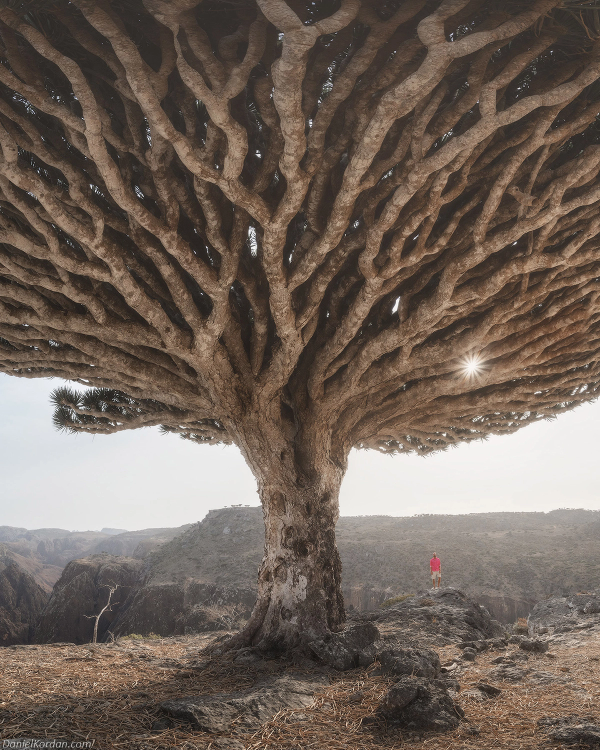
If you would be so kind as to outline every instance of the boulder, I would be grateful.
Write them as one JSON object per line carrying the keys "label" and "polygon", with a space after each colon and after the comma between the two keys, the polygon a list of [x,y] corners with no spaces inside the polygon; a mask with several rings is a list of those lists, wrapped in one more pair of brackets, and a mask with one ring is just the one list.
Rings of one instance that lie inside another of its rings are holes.
{"label": "boulder", "polygon": [[493,698],[498,697],[502,693],[501,689],[488,683],[483,682],[479,682],[474,686],[483,693],[489,698]]}
{"label": "boulder", "polygon": [[516,666],[512,666],[509,664],[503,664],[490,671],[490,676],[495,680],[502,682],[520,682],[527,676],[527,671]]}
{"label": "boulder", "polygon": [[526,652],[541,653],[545,653],[549,648],[549,643],[540,639],[525,639],[519,644],[519,648]]}
{"label": "boulder", "polygon": [[542,671],[531,671],[527,676],[528,682],[539,685],[565,684],[570,681],[569,678],[564,675],[559,675],[549,672],[541,670]]}
{"label": "boulder", "polygon": [[442,674],[438,679],[444,686],[448,691],[452,698],[459,694],[461,690],[461,686],[459,682],[455,679],[451,677],[446,676]]}
{"label": "boulder", "polygon": [[540,627],[554,628],[555,632],[565,632],[579,625],[598,622],[600,611],[600,588],[590,592],[574,594],[560,597],[554,597],[538,603],[531,612],[528,620],[530,627],[537,631]]}
{"label": "boulder", "polygon": [[480,640],[476,641],[470,641],[464,642],[457,644],[458,648],[463,649],[469,648],[474,650],[478,653],[482,652],[486,650],[490,647],[490,643],[485,640]]}
{"label": "boulder", "polygon": [[576,746],[580,748],[600,748],[600,724],[592,717],[567,716],[569,717],[545,717],[537,721],[537,725],[547,733],[549,739],[567,746]]}
{"label": "boulder", "polygon": [[416,731],[445,731],[456,728],[464,714],[451,698],[445,685],[440,681],[411,676],[404,676],[384,696],[378,710],[379,714],[389,723],[399,725],[404,729]]}
{"label": "boulder", "polygon": [[235,720],[237,726],[248,730],[259,726],[272,718],[275,714],[284,709],[306,708],[312,704],[314,692],[329,683],[325,677],[283,675],[260,682],[248,690],[223,694],[194,696],[163,702],[159,707],[171,717],[188,720],[197,728],[206,732],[227,732]]}
{"label": "boulder", "polygon": [[380,629],[400,630],[411,645],[419,647],[434,647],[456,643],[488,642],[492,639],[501,639],[505,634],[504,629],[490,614],[485,608],[459,590],[452,588],[443,588],[438,590],[425,592],[406,599],[382,611],[360,615],[354,619],[375,622]]}
{"label": "boulder", "polygon": [[375,643],[379,638],[379,629],[373,624],[368,622],[354,625],[346,628],[343,632],[328,634],[322,638],[313,641],[308,645],[312,652],[324,663],[341,671],[370,665],[375,659],[377,651]]}
{"label": "boulder", "polygon": [[600,748],[600,724],[584,724],[565,727],[558,727],[548,732],[549,737],[556,742],[560,742],[564,745],[571,745],[579,747]]}
{"label": "boulder", "polygon": [[385,649],[376,655],[381,665],[382,674],[395,676],[410,675],[431,679],[439,677],[441,669],[441,664],[437,653],[429,649],[399,648]]}

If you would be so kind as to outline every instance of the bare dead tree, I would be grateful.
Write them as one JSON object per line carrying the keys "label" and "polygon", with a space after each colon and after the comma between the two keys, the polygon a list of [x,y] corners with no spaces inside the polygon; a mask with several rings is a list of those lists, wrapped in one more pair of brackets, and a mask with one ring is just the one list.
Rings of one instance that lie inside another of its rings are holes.
{"label": "bare dead tree", "polygon": [[[94,625],[92,641],[93,645],[97,643],[98,630],[99,622],[103,614],[111,609],[111,600],[113,595],[119,587],[119,584],[103,584],[101,588],[108,588],[108,596],[106,604],[97,615],[83,615],[88,619],[94,619]],[[115,637],[111,634],[113,642]]]}
{"label": "bare dead tree", "polygon": [[508,434],[596,397],[600,380],[600,83],[600,20],[596,2],[564,0],[76,0],[2,1],[0,12],[0,372],[23,377],[60,377],[94,388],[83,393],[63,388],[56,392],[56,423],[70,431],[96,434],[154,425],[200,443],[235,442],[257,478],[266,523],[266,542],[255,612],[236,642],[291,646],[345,624],[335,537],[339,489],[351,447],[424,454],[492,434]]}

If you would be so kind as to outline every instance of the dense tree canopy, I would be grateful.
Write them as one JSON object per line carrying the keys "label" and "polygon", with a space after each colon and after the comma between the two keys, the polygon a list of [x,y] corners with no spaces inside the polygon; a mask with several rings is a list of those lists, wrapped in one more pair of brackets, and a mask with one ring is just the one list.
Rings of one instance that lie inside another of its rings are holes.
{"label": "dense tree canopy", "polygon": [[0,372],[25,377],[61,377],[95,388],[81,394],[67,388],[56,391],[56,423],[70,430],[103,433],[155,424],[199,442],[233,442],[239,446],[258,480],[267,522],[267,548],[253,638],[281,634],[282,620],[297,628],[296,612],[314,587],[326,628],[338,629],[344,620],[332,527],[337,516],[337,492],[352,446],[425,454],[468,440],[506,433],[595,397],[600,383],[600,12],[595,2],[561,0],[112,0],[2,1],[0,11]]}

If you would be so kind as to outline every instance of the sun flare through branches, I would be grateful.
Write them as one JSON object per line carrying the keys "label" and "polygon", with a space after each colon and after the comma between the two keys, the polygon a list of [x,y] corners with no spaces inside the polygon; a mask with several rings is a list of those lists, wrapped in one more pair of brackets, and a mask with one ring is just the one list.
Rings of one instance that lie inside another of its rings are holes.
{"label": "sun flare through branches", "polygon": [[486,368],[483,360],[479,354],[469,354],[460,360],[460,371],[464,378],[471,381],[481,377]]}

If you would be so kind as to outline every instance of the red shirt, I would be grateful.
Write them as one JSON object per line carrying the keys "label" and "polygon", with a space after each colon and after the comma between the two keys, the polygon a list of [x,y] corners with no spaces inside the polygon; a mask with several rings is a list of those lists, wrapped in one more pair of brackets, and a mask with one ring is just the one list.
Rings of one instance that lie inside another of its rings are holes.
{"label": "red shirt", "polygon": [[430,560],[430,569],[433,571],[439,571],[441,568],[441,563],[440,558],[436,557]]}

